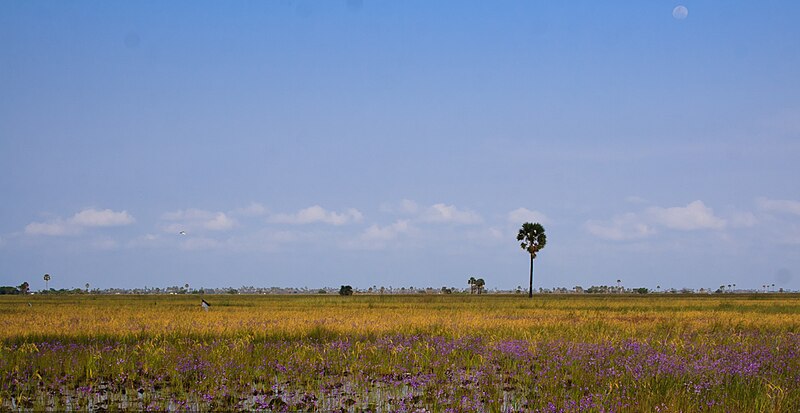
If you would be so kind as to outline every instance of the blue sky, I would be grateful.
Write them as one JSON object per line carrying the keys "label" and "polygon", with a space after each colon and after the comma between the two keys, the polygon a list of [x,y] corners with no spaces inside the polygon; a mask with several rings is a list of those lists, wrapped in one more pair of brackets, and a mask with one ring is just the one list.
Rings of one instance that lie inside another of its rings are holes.
{"label": "blue sky", "polygon": [[[709,288],[735,283],[739,288],[781,287],[800,290],[800,24],[800,2],[646,1],[637,2],[447,1],[19,1],[0,2],[0,284],[44,287],[42,273],[52,274],[51,287],[206,286],[465,286],[469,276],[485,278],[488,287],[505,289],[527,284],[528,259],[514,238],[525,220],[545,225],[549,242],[536,261],[535,287],[610,285]],[[689,11],[683,20],[672,15],[680,3]]]}

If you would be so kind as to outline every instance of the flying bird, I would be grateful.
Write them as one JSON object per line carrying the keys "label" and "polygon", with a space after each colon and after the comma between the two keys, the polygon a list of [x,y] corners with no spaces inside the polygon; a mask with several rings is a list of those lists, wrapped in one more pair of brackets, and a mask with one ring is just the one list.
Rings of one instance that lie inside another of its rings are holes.
{"label": "flying bird", "polygon": [[179,234],[183,236],[187,235],[186,234],[186,232],[184,231],[180,231]]}
{"label": "flying bird", "polygon": [[203,310],[208,311],[210,306],[210,304],[203,299],[201,299],[201,308],[202,306]]}

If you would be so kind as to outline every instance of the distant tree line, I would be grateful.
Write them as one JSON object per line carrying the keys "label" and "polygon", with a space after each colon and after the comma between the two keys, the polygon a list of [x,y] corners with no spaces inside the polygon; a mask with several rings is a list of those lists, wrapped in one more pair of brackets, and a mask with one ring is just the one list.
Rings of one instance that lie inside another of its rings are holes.
{"label": "distant tree line", "polygon": [[[597,294],[620,293],[626,292],[628,293],[647,294],[650,292],[648,288],[636,288],[625,290],[620,287],[608,286],[602,285],[604,286],[592,286],[584,290],[584,292],[592,294],[593,293]],[[576,291],[579,287],[576,287]]]}

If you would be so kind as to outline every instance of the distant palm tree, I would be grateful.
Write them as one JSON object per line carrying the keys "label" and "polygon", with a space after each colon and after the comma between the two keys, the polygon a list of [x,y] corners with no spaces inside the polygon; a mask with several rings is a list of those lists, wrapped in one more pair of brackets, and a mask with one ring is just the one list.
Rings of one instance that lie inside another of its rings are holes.
{"label": "distant palm tree", "polygon": [[483,290],[485,285],[485,281],[481,278],[480,278],[475,281],[475,283],[478,294],[481,294]]}
{"label": "distant palm tree", "polygon": [[534,260],[538,252],[545,247],[546,239],[545,230],[541,224],[537,223],[531,223],[527,222],[522,224],[522,226],[517,236],[517,241],[521,241],[520,247],[530,254],[530,267],[529,290],[529,298],[532,298],[533,288],[533,272]]}
{"label": "distant palm tree", "polygon": [[46,290],[49,290],[48,286],[50,278],[52,277],[48,274],[44,274],[44,276],[43,278],[46,283]]}
{"label": "distant palm tree", "polygon": [[619,279],[616,280],[617,286],[617,292],[621,292],[621,280]]}
{"label": "distant palm tree", "polygon": [[468,283],[470,286],[470,293],[473,294],[475,290],[475,286],[477,279],[476,281],[475,277],[470,277],[468,281]]}
{"label": "distant palm tree", "polygon": [[89,283],[86,283],[85,286],[87,292],[89,291],[90,285]]}

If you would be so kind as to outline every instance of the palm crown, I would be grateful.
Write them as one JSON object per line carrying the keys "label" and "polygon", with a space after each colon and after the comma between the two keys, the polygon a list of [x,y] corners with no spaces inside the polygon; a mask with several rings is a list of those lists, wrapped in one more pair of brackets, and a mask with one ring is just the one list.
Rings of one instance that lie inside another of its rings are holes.
{"label": "palm crown", "polygon": [[517,235],[517,241],[522,241],[520,245],[522,249],[530,253],[531,258],[535,258],[538,251],[544,248],[546,241],[546,237],[543,226],[538,223],[533,223],[525,222]]}

